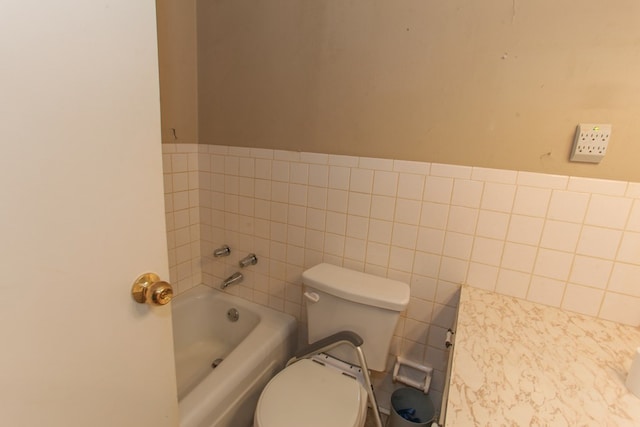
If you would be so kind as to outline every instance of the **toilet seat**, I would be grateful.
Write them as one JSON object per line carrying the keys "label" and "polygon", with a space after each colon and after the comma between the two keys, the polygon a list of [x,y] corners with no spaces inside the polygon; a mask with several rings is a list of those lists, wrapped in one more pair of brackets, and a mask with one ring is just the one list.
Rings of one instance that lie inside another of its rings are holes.
{"label": "toilet seat", "polygon": [[266,386],[258,402],[255,415],[254,427],[327,427],[361,427],[365,422],[368,396],[362,385],[352,378],[325,367],[309,359],[303,359],[289,366],[276,375]]}

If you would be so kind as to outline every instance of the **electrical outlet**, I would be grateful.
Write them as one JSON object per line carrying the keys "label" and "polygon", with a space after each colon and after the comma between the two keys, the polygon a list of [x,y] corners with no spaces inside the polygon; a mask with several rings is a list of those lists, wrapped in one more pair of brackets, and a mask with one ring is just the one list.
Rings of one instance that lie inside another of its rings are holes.
{"label": "electrical outlet", "polygon": [[579,124],[577,127],[572,150],[570,160],[576,162],[582,162],[599,163],[606,153],[611,133],[611,125],[607,124]]}

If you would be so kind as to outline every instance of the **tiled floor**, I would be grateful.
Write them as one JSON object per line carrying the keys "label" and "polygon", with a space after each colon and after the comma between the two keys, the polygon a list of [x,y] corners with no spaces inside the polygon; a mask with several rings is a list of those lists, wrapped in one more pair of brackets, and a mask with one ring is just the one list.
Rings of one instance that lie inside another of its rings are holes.
{"label": "tiled floor", "polygon": [[[368,413],[366,422],[364,427],[377,427],[375,421],[374,415],[371,413],[372,409],[368,407]],[[385,426],[387,420],[387,416],[383,414],[381,414],[382,425]]]}

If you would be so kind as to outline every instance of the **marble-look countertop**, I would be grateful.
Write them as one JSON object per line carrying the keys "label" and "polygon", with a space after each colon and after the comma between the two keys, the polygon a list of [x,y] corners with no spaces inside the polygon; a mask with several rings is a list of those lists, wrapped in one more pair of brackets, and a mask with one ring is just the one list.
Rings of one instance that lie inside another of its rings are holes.
{"label": "marble-look countertop", "polygon": [[640,426],[640,399],[629,392],[624,384],[635,350],[640,344],[640,329],[549,307],[463,285],[459,309],[446,415],[446,426]]}

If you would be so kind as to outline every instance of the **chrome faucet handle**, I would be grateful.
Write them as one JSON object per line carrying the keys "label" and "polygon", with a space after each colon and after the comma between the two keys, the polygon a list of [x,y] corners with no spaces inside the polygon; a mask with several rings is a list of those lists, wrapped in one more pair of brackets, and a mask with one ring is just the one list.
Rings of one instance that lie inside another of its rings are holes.
{"label": "chrome faucet handle", "polygon": [[231,252],[231,250],[229,246],[228,245],[224,245],[214,250],[213,255],[215,257],[220,257],[229,256]]}
{"label": "chrome faucet handle", "polygon": [[239,261],[239,265],[242,269],[248,266],[257,264],[258,260],[256,255],[253,253],[251,253]]}

